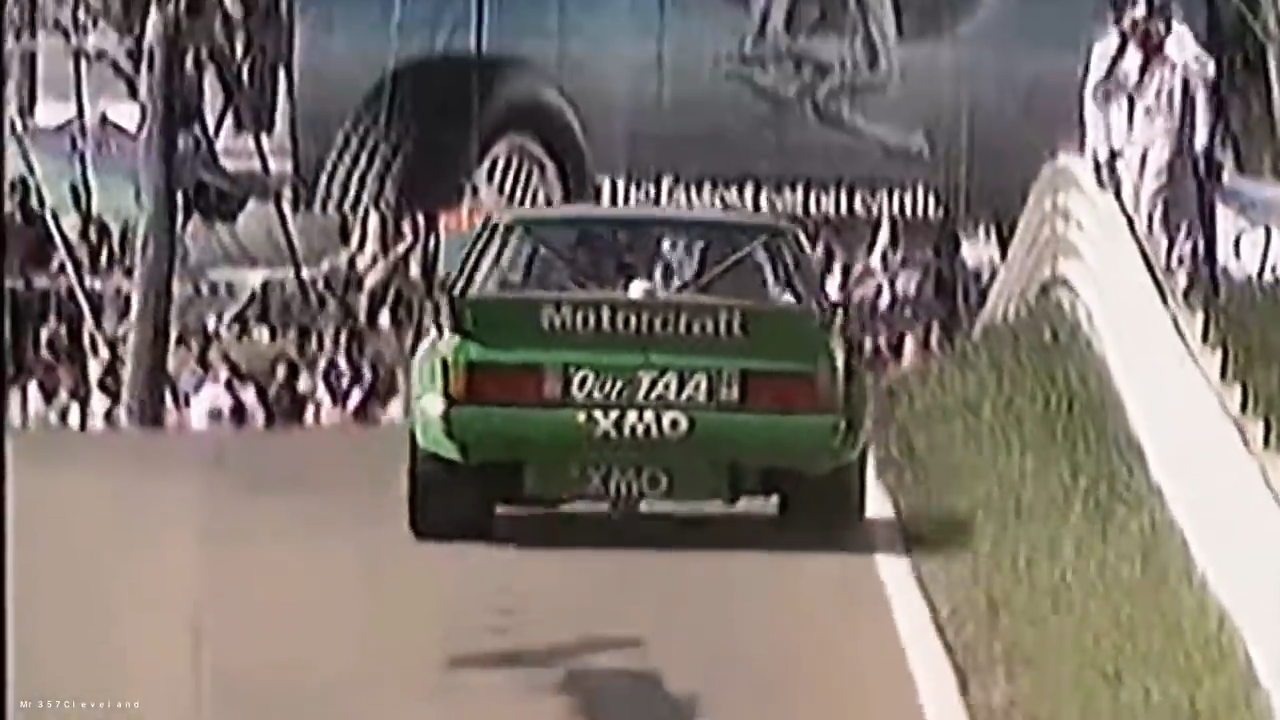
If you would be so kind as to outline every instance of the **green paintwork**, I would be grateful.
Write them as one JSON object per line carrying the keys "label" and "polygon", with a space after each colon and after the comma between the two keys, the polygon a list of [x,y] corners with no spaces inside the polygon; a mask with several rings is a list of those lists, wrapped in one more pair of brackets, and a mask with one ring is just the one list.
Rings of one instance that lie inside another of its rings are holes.
{"label": "green paintwork", "polygon": [[690,411],[695,431],[682,442],[643,442],[598,444],[591,441],[576,408],[494,408],[462,407],[452,409],[448,423],[463,457],[470,462],[539,462],[548,463],[630,461],[683,464],[692,452],[701,461],[724,464],[735,463],[750,467],[777,467],[801,469],[817,473],[839,463],[846,453],[840,418],[835,415],[766,415],[738,412]]}
{"label": "green paintwork", "polygon": [[[781,469],[817,474],[852,460],[860,449],[867,390],[861,377],[840,383],[842,357],[833,350],[832,333],[811,311],[795,306],[733,305],[742,312],[745,338],[640,337],[619,335],[582,335],[544,330],[541,312],[556,296],[471,297],[458,302],[459,334],[446,343],[425,345],[415,357],[412,376],[412,430],[420,450],[468,464],[495,463],[524,465],[527,493],[557,499],[582,491],[583,481],[573,476],[572,468],[592,464],[662,466],[674,477],[670,497],[678,499],[714,498],[725,495],[731,466],[748,486],[758,483],[762,470]],[[646,369],[782,371],[810,374],[831,373],[837,410],[816,415],[772,415],[732,410],[681,408],[692,419],[693,429],[685,439],[670,441],[594,441],[580,407],[530,407],[452,406],[439,418],[425,411],[430,399],[444,397],[449,368],[478,362],[562,369],[580,365],[623,375]],[[588,305],[605,302],[614,307],[681,308],[704,312],[727,306],[685,296],[634,302],[616,296],[573,295],[571,302]]]}

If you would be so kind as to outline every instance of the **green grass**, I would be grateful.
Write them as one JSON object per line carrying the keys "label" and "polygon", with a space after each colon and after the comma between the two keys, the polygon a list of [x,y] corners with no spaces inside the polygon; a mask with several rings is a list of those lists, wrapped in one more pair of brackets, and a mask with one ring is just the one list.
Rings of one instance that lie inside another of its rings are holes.
{"label": "green grass", "polygon": [[1013,325],[995,328],[938,364],[897,378],[886,389],[876,428],[881,474],[898,502],[908,529],[947,518],[972,524],[961,549],[920,554],[915,561],[960,675],[974,720],[1245,720],[1267,718],[1266,703],[1232,626],[1199,578],[1178,531],[1148,475],[1144,461],[1103,366],[1058,308],[1041,304]]}
{"label": "green grass", "polygon": [[[1226,349],[1228,378],[1245,384],[1249,391],[1248,409],[1251,413],[1271,419],[1273,429],[1280,424],[1280,285],[1263,286],[1254,284],[1224,284],[1222,296],[1211,314],[1213,333]],[[1270,444],[1275,448],[1278,441],[1273,430]]]}

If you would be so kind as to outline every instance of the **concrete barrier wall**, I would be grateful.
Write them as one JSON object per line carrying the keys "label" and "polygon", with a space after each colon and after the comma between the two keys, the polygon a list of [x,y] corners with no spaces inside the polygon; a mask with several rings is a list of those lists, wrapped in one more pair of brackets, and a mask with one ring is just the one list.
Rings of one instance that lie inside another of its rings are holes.
{"label": "concrete barrier wall", "polygon": [[1106,362],[1149,466],[1207,583],[1238,628],[1274,710],[1280,708],[1280,557],[1280,502],[1268,476],[1273,459],[1257,452],[1250,442],[1246,425],[1233,413],[1219,376],[1206,368],[1213,355],[1198,343],[1191,314],[1180,305],[1150,261],[1145,246],[1133,237],[1114,197],[1097,187],[1083,159],[1065,154],[1046,166],[1035,183],[1005,261],[979,316],[975,332],[1008,318],[1041,292],[1051,291],[1074,312]]}

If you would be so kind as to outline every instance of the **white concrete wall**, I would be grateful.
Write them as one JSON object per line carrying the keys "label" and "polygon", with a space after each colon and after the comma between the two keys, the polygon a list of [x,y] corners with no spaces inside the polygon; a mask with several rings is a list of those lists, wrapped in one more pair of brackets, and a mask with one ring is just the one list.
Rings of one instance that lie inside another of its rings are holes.
{"label": "white concrete wall", "polygon": [[1035,184],[1004,265],[979,319],[978,330],[1013,314],[1049,283],[1078,317],[1105,360],[1153,475],[1208,585],[1238,629],[1274,711],[1280,707],[1280,523],[1280,500],[1268,479],[1267,460],[1252,447],[1223,395],[1219,377],[1204,368],[1205,352],[1181,321],[1188,315],[1165,290],[1147,261],[1144,246],[1133,238],[1115,199],[1097,187],[1083,159],[1064,155],[1046,166]]}

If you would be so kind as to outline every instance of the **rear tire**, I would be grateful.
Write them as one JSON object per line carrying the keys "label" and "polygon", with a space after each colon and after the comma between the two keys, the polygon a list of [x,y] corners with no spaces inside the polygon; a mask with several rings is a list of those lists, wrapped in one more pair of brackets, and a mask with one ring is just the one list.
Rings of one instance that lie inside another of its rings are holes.
{"label": "rear tire", "polygon": [[[380,218],[386,235],[374,241],[385,246],[371,254],[381,255],[410,234],[431,237],[441,212],[482,195],[498,194],[500,205],[539,204],[513,200],[514,175],[516,165],[532,172],[549,205],[590,197],[594,190],[584,132],[572,106],[552,82],[518,63],[456,57],[427,60],[403,67],[382,80],[354,110],[329,149],[316,181],[312,207],[322,215],[344,217],[353,231],[349,250],[363,246],[371,217]],[[402,282],[415,265],[423,277],[435,277],[438,243],[422,242],[418,252],[401,263],[391,283]],[[482,193],[477,190],[477,178],[504,175]],[[518,156],[525,158],[521,163],[502,162]],[[525,155],[509,150],[515,146],[525,149]]]}
{"label": "rear tire", "polygon": [[416,539],[423,541],[484,541],[492,538],[496,513],[496,503],[491,489],[473,468],[423,452],[411,438],[408,474],[407,512],[409,528]]}
{"label": "rear tire", "polygon": [[826,532],[842,530],[858,526],[866,516],[866,449],[854,461],[817,476],[798,476],[783,486],[779,494],[779,514],[785,525],[799,529]]}
{"label": "rear tire", "polygon": [[316,211],[359,219],[371,211],[388,214],[394,225],[409,214],[422,214],[432,222],[437,212],[457,204],[486,154],[505,139],[518,136],[537,148],[554,168],[548,169],[559,196],[548,199],[551,204],[590,197],[593,187],[582,130],[571,106],[550,81],[522,66],[507,62],[485,63],[472,59],[448,58],[401,68],[375,86],[339,132],[319,173],[314,203]]}

